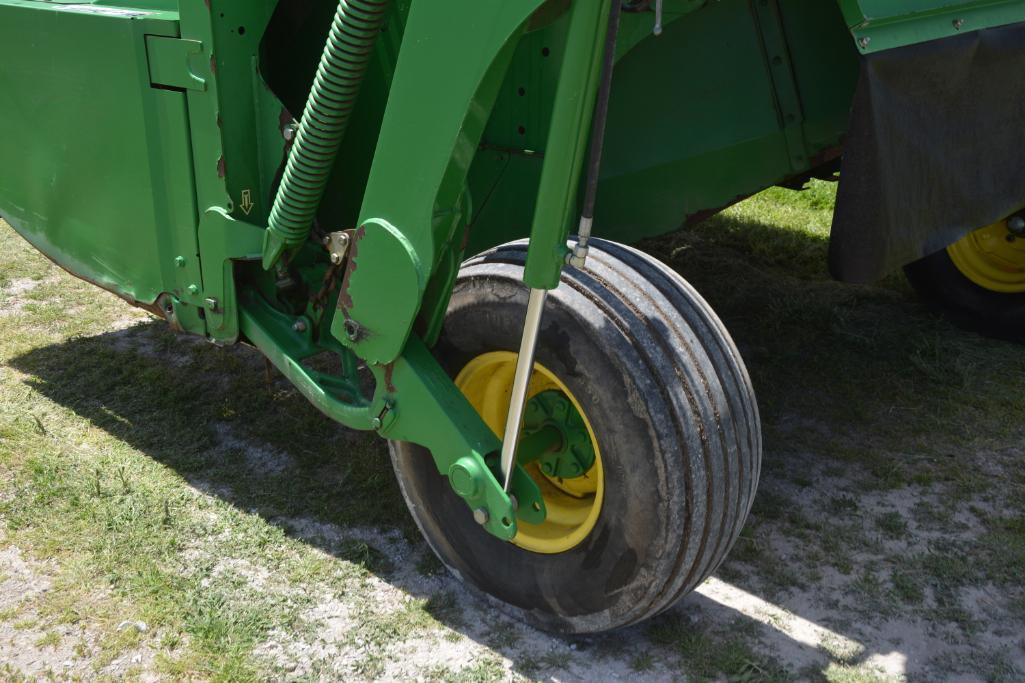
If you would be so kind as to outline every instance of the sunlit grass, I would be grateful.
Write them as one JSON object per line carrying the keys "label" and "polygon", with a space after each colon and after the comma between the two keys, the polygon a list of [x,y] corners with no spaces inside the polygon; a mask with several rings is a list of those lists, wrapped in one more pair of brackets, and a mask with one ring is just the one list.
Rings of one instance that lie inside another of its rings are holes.
{"label": "sunlit grass", "polygon": [[[244,680],[268,675],[253,649],[272,634],[309,628],[301,616],[316,595],[333,594],[363,616],[351,637],[385,652],[388,646],[443,623],[456,631],[461,620],[449,597],[414,598],[398,611],[379,613],[366,590],[368,580],[400,569],[370,543],[300,540],[285,521],[309,518],[339,528],[397,529],[421,554],[412,561],[426,577],[438,574],[404,508],[381,442],[337,427],[310,407],[278,376],[268,382],[263,362],[251,349],[220,349],[174,335],[160,322],[59,271],[4,226],[0,228],[0,430],[0,518],[8,542],[54,563],[56,588],[27,606],[44,646],[52,647],[54,623],[88,623],[101,635],[97,666],[141,645],[157,650],[157,665],[167,676]],[[838,571],[864,599],[857,614],[937,616],[934,596],[984,582],[1008,590],[1025,616],[1025,597],[1013,585],[1024,561],[1025,479],[1012,451],[1022,443],[1021,348],[960,332],[917,302],[898,273],[872,287],[833,283],[825,268],[834,186],[815,181],[806,192],[771,189],[694,228],[642,245],[688,278],[720,312],[747,360],[762,407],[766,438],[765,484],[751,520],[721,576],[767,598],[781,598]],[[796,672],[760,651],[753,631],[695,630],[671,614],[651,623],[645,652],[623,653],[638,673],[662,664],[698,679],[730,675],[742,680],[785,680]],[[900,570],[884,577],[866,569],[866,555],[891,563],[885,543],[907,543],[916,529],[954,529],[954,520],[936,501],[982,505],[983,533],[901,559]],[[861,498],[896,491],[922,497],[913,514],[867,510]],[[876,674],[834,657],[830,666],[814,673],[824,681],[871,681]],[[489,680],[504,674],[490,659],[462,672],[426,671],[427,679]],[[783,536],[802,550],[800,564],[781,556],[767,538]],[[378,653],[355,668],[367,676],[383,672],[386,661]],[[814,454],[816,469],[792,466],[793,454]],[[146,634],[117,629],[125,619],[149,624]],[[832,491],[811,473],[841,481],[844,491]],[[520,663],[520,671],[537,671],[543,660]],[[276,469],[254,457],[289,463]],[[25,614],[11,613],[2,620],[17,623]]]}

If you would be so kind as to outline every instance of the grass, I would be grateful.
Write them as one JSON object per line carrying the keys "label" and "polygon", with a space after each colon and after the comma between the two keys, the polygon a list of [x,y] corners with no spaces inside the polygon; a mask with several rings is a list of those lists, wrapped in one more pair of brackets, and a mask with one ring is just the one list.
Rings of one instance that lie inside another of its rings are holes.
{"label": "grass", "polygon": [[[0,507],[4,543],[19,547],[49,572],[54,587],[1,614],[0,621],[31,632],[38,648],[72,647],[60,628],[86,629],[92,640],[84,652],[93,676],[107,676],[121,658],[146,652],[150,668],[171,679],[251,680],[337,674],[326,654],[306,669],[288,670],[294,642],[356,654],[347,672],[360,678],[387,677],[411,640],[465,647],[469,639],[486,653],[456,664],[423,665],[426,680],[492,681],[509,677],[501,657],[511,658],[516,677],[534,678],[578,660],[622,661],[624,675],[669,671],[697,680],[779,681],[801,676],[836,682],[878,681],[876,670],[841,646],[812,651],[823,660],[810,671],[780,659],[762,642],[765,629],[735,615],[719,621],[670,613],[641,628],[624,647],[616,637],[594,640],[586,654],[554,639],[532,654],[532,632],[492,619],[493,609],[456,594],[407,515],[381,443],[330,424],[279,377],[268,381],[263,361],[247,349],[218,349],[176,335],[110,296],[58,272],[5,227],[0,230]],[[960,600],[969,587],[988,587],[1006,598],[1006,624],[1025,624],[1025,597],[1019,581],[1025,562],[1025,478],[1020,469],[1025,397],[1020,380],[1021,348],[961,332],[918,303],[897,273],[873,287],[833,283],[825,268],[833,186],[815,181],[806,192],[771,189],[694,228],[642,244],[690,280],[719,311],[747,360],[762,408],[766,445],[763,484],[751,518],[720,578],[781,605],[794,595],[816,595],[843,621],[875,623],[899,617],[936,622],[955,653],[975,649],[988,628]],[[1011,648],[991,664],[993,680],[1013,680],[1023,653]],[[332,616],[317,611],[325,602],[350,615],[335,644],[323,643]],[[929,664],[941,672],[957,668],[949,657]],[[267,655],[267,643],[282,643],[284,656]],[[146,623],[146,631],[118,627],[126,621]],[[399,558],[389,544],[412,549]]]}

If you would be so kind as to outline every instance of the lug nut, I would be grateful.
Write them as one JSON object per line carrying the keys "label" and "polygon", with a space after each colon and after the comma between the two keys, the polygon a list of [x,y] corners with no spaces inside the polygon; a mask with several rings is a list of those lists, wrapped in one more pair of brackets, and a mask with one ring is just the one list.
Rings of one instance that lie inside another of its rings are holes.
{"label": "lug nut", "polygon": [[489,511],[485,508],[476,508],[473,513],[474,519],[478,524],[483,526],[487,524],[490,518]]}

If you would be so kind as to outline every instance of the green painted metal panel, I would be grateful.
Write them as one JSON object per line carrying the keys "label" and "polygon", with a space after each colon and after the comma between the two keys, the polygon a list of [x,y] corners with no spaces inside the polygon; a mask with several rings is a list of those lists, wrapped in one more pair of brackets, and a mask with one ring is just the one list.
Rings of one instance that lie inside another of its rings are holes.
{"label": "green painted metal panel", "polygon": [[[151,89],[145,35],[175,37],[179,30],[174,13],[151,10],[108,12],[106,5],[75,6],[13,0],[0,3],[0,121],[0,213],[32,243],[66,269],[134,302],[152,306],[165,291],[180,298],[200,281],[194,197],[185,98],[180,92]],[[192,317],[195,332],[202,332],[197,319]]]}
{"label": "green painted metal panel", "polygon": [[[755,5],[745,0],[725,0],[695,8],[667,26],[661,38],[651,35],[652,14],[624,14],[623,26],[629,48],[620,54],[612,96],[609,134],[598,199],[595,234],[628,243],[678,229],[682,224],[791,177],[839,153],[858,73],[858,55],[836,4],[814,0],[781,0]],[[525,37],[518,49],[469,178],[475,207],[467,250],[471,253],[527,235],[548,143],[547,127],[565,30],[565,19]]]}
{"label": "green painted metal panel", "polygon": [[793,72],[804,116],[804,135],[813,167],[816,159],[835,154],[848,125],[851,105],[859,73],[859,58],[837,6],[832,3],[815,0],[780,0],[779,5]]}
{"label": "green painted metal panel", "polygon": [[960,33],[1025,21],[1025,3],[1021,0],[838,0],[846,21],[860,50],[866,54],[955,35]]}

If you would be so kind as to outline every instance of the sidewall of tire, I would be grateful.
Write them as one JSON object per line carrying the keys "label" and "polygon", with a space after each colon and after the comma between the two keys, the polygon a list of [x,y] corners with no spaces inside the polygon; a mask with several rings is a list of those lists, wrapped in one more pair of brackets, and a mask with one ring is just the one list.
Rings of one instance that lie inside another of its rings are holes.
{"label": "sidewall of tire", "polygon": [[[748,466],[744,481],[726,485],[726,501],[708,500],[720,494],[722,473],[708,463],[708,425],[681,420],[679,402],[692,402],[706,421],[716,420],[715,411],[732,412],[728,400],[715,407],[694,396],[680,398],[679,393],[699,393],[708,380],[697,367],[693,376],[674,377],[667,387],[664,368],[652,367],[652,350],[637,340],[638,312],[620,298],[610,299],[606,283],[590,274],[572,270],[561,288],[549,295],[536,360],[557,375],[577,399],[595,431],[604,466],[604,504],[595,529],[580,545],[556,556],[532,553],[490,536],[475,524],[464,502],[454,494],[425,449],[409,444],[392,444],[393,462],[409,506],[432,548],[453,572],[527,621],[548,630],[567,633],[599,632],[633,623],[666,608],[713,571],[739,534],[757,479],[757,465]],[[523,245],[508,245],[468,263],[457,283],[436,355],[453,378],[472,359],[487,352],[518,350],[527,294],[521,283]],[[733,504],[741,511],[722,518],[731,528],[718,528],[715,508]],[[741,400],[754,403],[746,373],[738,369],[746,394]],[[757,410],[750,404],[740,419],[757,421]],[[760,437],[748,441],[751,448],[760,449]],[[706,356],[694,364],[710,365]]]}
{"label": "sidewall of tire", "polygon": [[905,273],[913,287],[923,299],[941,311],[959,327],[992,337],[1025,343],[1025,294],[1010,294],[991,291],[977,284],[964,275],[953,262],[946,250],[942,250],[905,267]]}

